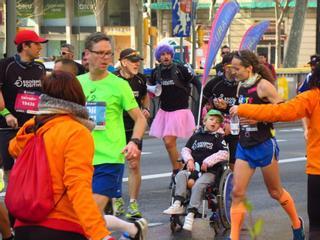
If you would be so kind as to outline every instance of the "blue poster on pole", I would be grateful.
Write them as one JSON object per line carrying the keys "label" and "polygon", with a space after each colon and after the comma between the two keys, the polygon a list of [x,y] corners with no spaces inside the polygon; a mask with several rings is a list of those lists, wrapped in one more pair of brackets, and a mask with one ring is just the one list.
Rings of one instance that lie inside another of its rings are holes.
{"label": "blue poster on pole", "polygon": [[191,26],[192,18],[192,0],[172,0],[172,24],[173,36],[176,37],[189,37],[190,35]]}

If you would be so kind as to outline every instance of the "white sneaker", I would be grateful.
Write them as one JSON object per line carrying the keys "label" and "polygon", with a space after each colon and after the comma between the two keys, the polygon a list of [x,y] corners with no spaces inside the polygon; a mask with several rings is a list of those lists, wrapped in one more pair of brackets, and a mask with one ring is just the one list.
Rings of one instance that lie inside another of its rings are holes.
{"label": "white sneaker", "polygon": [[167,209],[162,212],[165,214],[171,215],[178,214],[182,214],[186,211],[185,210],[184,206],[180,205],[181,204],[176,204],[176,202]]}
{"label": "white sneaker", "polygon": [[189,212],[185,218],[184,225],[183,224],[183,229],[188,231],[192,231],[192,228],[194,220],[194,213],[190,212],[190,214]]}

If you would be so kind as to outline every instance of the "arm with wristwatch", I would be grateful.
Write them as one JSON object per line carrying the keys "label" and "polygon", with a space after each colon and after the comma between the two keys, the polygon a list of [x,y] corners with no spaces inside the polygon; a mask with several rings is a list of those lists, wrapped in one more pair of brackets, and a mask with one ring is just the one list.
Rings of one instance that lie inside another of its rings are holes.
{"label": "arm with wristwatch", "polygon": [[128,113],[135,123],[134,125],[132,137],[131,139],[125,147],[122,152],[125,156],[126,158],[129,162],[129,167],[132,163],[134,165],[136,161],[132,161],[138,159],[141,154],[142,143],[141,140],[144,134],[147,124],[146,118],[144,116],[139,108],[135,108],[130,110],[129,109]]}

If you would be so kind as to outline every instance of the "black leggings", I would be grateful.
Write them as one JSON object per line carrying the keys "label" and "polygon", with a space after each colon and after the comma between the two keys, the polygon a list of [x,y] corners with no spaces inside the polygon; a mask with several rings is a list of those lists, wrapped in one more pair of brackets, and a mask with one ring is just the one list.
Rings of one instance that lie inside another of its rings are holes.
{"label": "black leggings", "polygon": [[309,224],[310,240],[319,240],[320,238],[320,186],[320,175],[310,175],[309,173],[308,178],[308,208]]}
{"label": "black leggings", "polygon": [[56,230],[44,227],[36,226],[22,226],[24,227],[19,227],[15,228],[15,240],[67,240],[86,240],[88,239],[84,236],[80,234],[71,232]]}

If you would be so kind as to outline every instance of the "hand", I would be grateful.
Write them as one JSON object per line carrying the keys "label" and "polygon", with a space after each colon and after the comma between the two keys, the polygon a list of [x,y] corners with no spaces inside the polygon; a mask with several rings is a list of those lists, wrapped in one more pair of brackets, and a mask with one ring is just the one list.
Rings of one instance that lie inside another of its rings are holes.
{"label": "hand", "polygon": [[138,147],[134,142],[130,141],[122,151],[122,154],[124,154],[126,158],[129,163],[129,167],[131,168],[135,168],[137,166],[137,162],[140,158],[141,154],[141,152],[138,148]]}
{"label": "hand", "polygon": [[190,159],[189,161],[188,159],[187,166],[187,170],[191,172],[195,170],[195,167],[194,160]]}
{"label": "hand", "polygon": [[148,111],[145,107],[143,110],[142,108],[142,112],[145,118],[148,119],[150,118],[150,114],[149,109]]}
{"label": "hand", "polygon": [[16,118],[11,114],[9,114],[5,116],[5,119],[8,126],[12,128],[18,128],[18,123],[17,118]]}
{"label": "hand", "polygon": [[231,107],[229,111],[229,112],[231,116],[238,115],[238,106],[235,105]]}
{"label": "hand", "polygon": [[203,172],[207,172],[208,164],[204,162],[203,162],[201,166],[201,171]]}
{"label": "hand", "polygon": [[213,101],[215,108],[220,109],[226,109],[227,107],[227,102],[221,98],[215,98]]}
{"label": "hand", "polygon": [[258,121],[251,119],[244,118],[240,118],[240,125],[253,125],[257,123]]}

